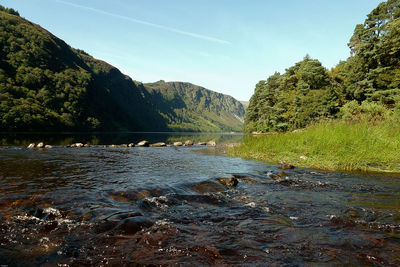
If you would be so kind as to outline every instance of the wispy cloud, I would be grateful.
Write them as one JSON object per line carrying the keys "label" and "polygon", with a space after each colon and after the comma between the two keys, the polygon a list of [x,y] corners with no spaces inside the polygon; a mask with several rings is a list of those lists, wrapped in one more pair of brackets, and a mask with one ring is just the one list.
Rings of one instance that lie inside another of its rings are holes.
{"label": "wispy cloud", "polygon": [[157,24],[121,15],[109,12],[94,8],[73,3],[61,0],[56,0],[56,2],[82,9],[88,10],[94,12],[108,16],[109,16],[125,20],[139,24],[145,25],[151,27],[160,29],[171,32],[195,38],[222,44],[232,44],[228,41],[212,37],[191,32],[189,32],[181,30],[171,27],[163,25]]}

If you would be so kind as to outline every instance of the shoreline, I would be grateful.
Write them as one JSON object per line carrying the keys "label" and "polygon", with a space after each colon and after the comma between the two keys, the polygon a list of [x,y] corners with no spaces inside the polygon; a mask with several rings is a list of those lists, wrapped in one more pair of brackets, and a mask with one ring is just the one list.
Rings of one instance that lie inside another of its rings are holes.
{"label": "shoreline", "polygon": [[327,171],[332,171],[358,173],[367,173],[400,174],[400,127],[394,125],[389,121],[372,124],[365,121],[350,122],[342,121],[329,121],[315,124],[301,131],[280,133],[261,135],[246,135],[243,142],[240,146],[233,147],[228,150],[228,155],[235,156],[251,160],[256,160],[271,163],[288,163],[301,168],[308,168]]}

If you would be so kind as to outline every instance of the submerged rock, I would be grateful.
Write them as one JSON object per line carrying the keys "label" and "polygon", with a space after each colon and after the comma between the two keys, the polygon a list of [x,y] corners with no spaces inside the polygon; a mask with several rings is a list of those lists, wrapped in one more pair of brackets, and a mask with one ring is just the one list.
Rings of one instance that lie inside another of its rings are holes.
{"label": "submerged rock", "polygon": [[189,140],[185,141],[185,146],[193,146],[194,142],[192,140]]}
{"label": "submerged rock", "polygon": [[196,192],[204,194],[205,193],[221,192],[225,190],[225,188],[220,184],[215,182],[209,181],[203,181],[205,182],[198,183],[190,187],[190,189]]}
{"label": "submerged rock", "polygon": [[137,217],[133,217],[127,218],[123,220],[116,226],[116,230],[119,230],[128,235],[132,235],[142,230],[143,229],[150,227],[154,224],[154,222],[147,218],[143,216],[135,216]]}
{"label": "submerged rock", "polygon": [[149,146],[149,142],[145,140],[142,141],[137,144],[137,146],[142,147],[148,147]]}
{"label": "submerged rock", "polygon": [[149,146],[154,147],[165,147],[166,145],[166,144],[162,142],[160,142],[152,144]]}
{"label": "submerged rock", "polygon": [[44,144],[45,143],[41,142],[39,143],[38,143],[36,147],[39,148],[44,148]]}
{"label": "submerged rock", "polygon": [[235,187],[238,183],[238,179],[237,179],[234,177],[231,177],[227,178],[219,178],[218,181],[222,184],[229,187]]}
{"label": "submerged rock", "polygon": [[184,144],[181,142],[175,142],[174,141],[173,146],[181,146]]}
{"label": "submerged rock", "polygon": [[27,148],[30,149],[35,148],[35,143],[32,143],[28,145]]}

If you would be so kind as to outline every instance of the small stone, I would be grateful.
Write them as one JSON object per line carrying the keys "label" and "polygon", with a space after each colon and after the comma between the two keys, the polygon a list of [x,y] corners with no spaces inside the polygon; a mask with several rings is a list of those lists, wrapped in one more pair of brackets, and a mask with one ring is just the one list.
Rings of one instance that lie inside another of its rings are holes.
{"label": "small stone", "polygon": [[30,149],[35,148],[35,143],[32,143],[28,145],[27,148]]}
{"label": "small stone", "polygon": [[222,184],[229,187],[235,187],[238,183],[238,179],[235,178],[235,177],[232,177],[228,178],[219,178],[218,181]]}
{"label": "small stone", "polygon": [[48,149],[49,149],[53,147],[50,145],[45,145],[45,148]]}
{"label": "small stone", "polygon": [[85,147],[90,147],[90,145],[86,143],[84,146]]}
{"label": "small stone", "polygon": [[211,146],[216,146],[216,142],[214,141],[210,141],[206,143],[208,144],[206,145]]}
{"label": "small stone", "polygon": [[149,142],[145,140],[142,141],[137,144],[137,146],[142,147],[148,147],[149,146]]}
{"label": "small stone", "polygon": [[293,165],[288,163],[284,163],[282,164],[281,164],[280,168],[284,170],[287,169],[293,169],[296,167]]}
{"label": "small stone", "polygon": [[130,143],[129,145],[128,143],[128,147],[135,147],[135,144],[134,143]]}
{"label": "small stone", "polygon": [[44,143],[43,142],[39,142],[41,143],[38,143],[36,147],[39,148],[43,148],[44,147]]}
{"label": "small stone", "polygon": [[165,147],[166,145],[166,144],[162,142],[160,142],[152,144],[149,146],[154,147]]}
{"label": "small stone", "polygon": [[185,146],[191,146],[195,143],[191,140],[187,140],[186,142],[185,140]]}
{"label": "small stone", "polygon": [[175,142],[174,141],[173,146],[181,146],[184,144],[181,142]]}
{"label": "small stone", "polygon": [[308,157],[304,155],[303,155],[299,157],[301,158],[299,159],[306,160]]}
{"label": "small stone", "polygon": [[205,142],[198,142],[197,144],[201,146],[207,145],[207,143]]}

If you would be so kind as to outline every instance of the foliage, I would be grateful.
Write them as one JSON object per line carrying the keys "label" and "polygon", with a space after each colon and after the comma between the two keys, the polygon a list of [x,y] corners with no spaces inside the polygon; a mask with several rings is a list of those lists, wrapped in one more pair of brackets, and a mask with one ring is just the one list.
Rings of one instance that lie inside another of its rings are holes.
{"label": "foliage", "polygon": [[257,84],[253,97],[251,98],[245,121],[245,131],[250,132],[256,131],[261,132],[286,131],[304,127],[322,119],[331,118],[368,116],[374,120],[379,119],[388,110],[396,109],[400,104],[400,0],[389,0],[378,5],[367,17],[364,23],[356,26],[349,43],[351,55],[346,61],[342,61],[330,71],[323,68],[319,61],[311,59],[307,56],[304,60],[287,69],[284,74],[275,73],[265,81],[261,81]]}
{"label": "foliage", "polygon": [[267,79],[267,81],[260,81],[256,86],[255,92],[248,107],[245,121],[246,131],[250,132],[255,131],[259,132],[280,131],[284,131],[299,128],[316,121],[323,117],[330,117],[336,112],[337,100],[337,95],[330,82],[328,71],[323,67],[319,61],[306,56],[303,61],[290,68],[283,74],[276,73]]}

